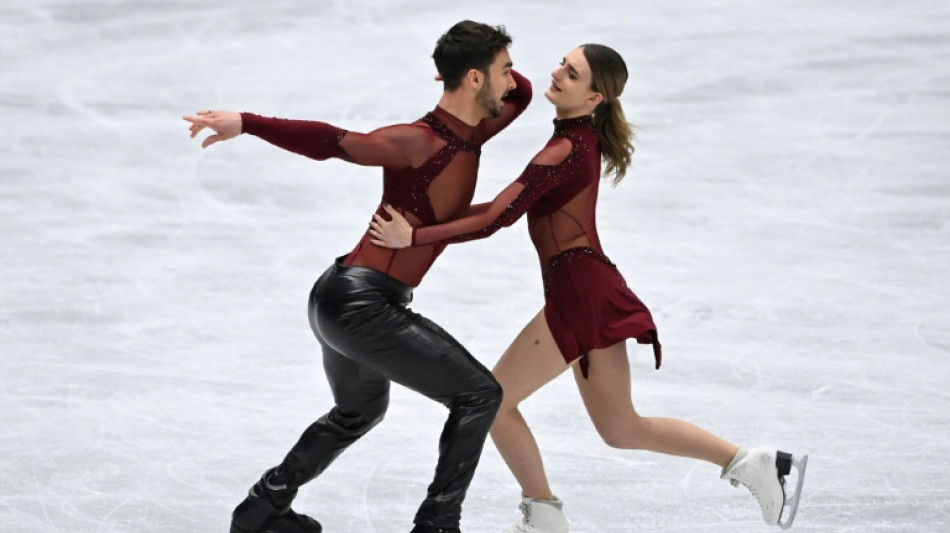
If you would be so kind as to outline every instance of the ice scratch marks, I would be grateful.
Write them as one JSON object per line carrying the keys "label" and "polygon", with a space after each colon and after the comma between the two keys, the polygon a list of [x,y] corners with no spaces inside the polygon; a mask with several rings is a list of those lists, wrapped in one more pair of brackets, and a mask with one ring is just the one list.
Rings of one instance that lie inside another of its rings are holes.
{"label": "ice scratch marks", "polygon": [[950,353],[950,308],[944,308],[934,318],[917,321],[914,326],[914,334],[919,343],[924,346],[943,354]]}

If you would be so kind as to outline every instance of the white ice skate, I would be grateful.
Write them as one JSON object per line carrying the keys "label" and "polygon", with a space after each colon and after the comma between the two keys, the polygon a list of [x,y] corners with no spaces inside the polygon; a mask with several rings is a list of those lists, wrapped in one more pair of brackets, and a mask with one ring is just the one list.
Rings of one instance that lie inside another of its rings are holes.
{"label": "white ice skate", "polygon": [[[729,480],[734,486],[745,485],[758,500],[765,522],[770,525],[777,525],[784,529],[791,527],[797,511],[804,479],[808,456],[796,458],[790,454],[772,449],[762,448],[755,448],[747,450],[740,448],[734,459],[722,472],[721,479]],[[797,485],[795,493],[789,497],[785,490],[785,478],[790,472],[793,465],[797,470]],[[787,505],[789,512],[783,513]]]}
{"label": "white ice skate", "polygon": [[563,503],[560,499],[548,500],[538,500],[523,496],[522,502],[519,507],[524,516],[520,521],[503,533],[568,533],[569,529],[567,520],[562,511]]}

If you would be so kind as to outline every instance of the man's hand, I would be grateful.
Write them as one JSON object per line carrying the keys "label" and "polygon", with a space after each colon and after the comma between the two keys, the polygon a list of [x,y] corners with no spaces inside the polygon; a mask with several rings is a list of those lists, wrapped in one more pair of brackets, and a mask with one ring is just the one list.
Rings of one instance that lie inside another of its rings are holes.
{"label": "man's hand", "polygon": [[375,245],[395,249],[405,248],[410,246],[412,242],[412,227],[406,219],[397,211],[388,204],[384,204],[384,209],[392,216],[390,221],[385,220],[380,214],[374,214],[374,219],[370,224],[369,234],[374,238],[370,242]]}
{"label": "man's hand", "polygon": [[227,140],[235,137],[241,134],[242,130],[242,121],[239,113],[222,111],[203,110],[205,111],[197,111],[195,115],[186,115],[182,118],[191,123],[189,128],[190,132],[190,137],[193,138],[202,130],[207,127],[216,133],[205,138],[202,143],[202,148],[206,148],[214,143]]}

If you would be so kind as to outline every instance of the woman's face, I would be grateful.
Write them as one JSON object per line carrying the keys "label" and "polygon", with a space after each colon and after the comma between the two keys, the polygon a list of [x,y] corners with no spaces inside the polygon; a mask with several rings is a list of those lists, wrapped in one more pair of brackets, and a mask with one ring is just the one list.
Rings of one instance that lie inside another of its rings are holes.
{"label": "woman's face", "polygon": [[578,47],[565,56],[558,67],[551,72],[552,80],[551,86],[546,90],[545,95],[550,102],[556,107],[559,119],[591,114],[598,103],[603,100],[603,95],[591,90],[592,77],[589,65],[584,55],[582,47]]}

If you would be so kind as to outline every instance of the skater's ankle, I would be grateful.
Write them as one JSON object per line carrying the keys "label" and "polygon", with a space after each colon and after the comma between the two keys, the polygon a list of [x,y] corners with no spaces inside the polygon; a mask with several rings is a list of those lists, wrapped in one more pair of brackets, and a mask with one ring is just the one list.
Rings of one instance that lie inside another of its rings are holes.
{"label": "skater's ankle", "polygon": [[541,501],[554,501],[558,498],[550,492],[542,493],[537,493],[529,494],[522,491],[522,497],[534,500]]}
{"label": "skater's ankle", "polygon": [[298,492],[296,488],[290,489],[287,484],[278,468],[273,468],[266,471],[251,490],[258,492],[258,495],[266,498],[278,509],[288,508]]}
{"label": "skater's ankle", "polygon": [[720,460],[716,464],[725,472],[739,460],[741,459],[740,453],[741,447],[731,444],[728,450],[724,450],[723,455],[720,455]]}
{"label": "skater's ankle", "polygon": [[735,453],[735,454],[729,463],[722,468],[721,476],[725,476],[733,467],[747,455],[747,449],[740,446]]}

